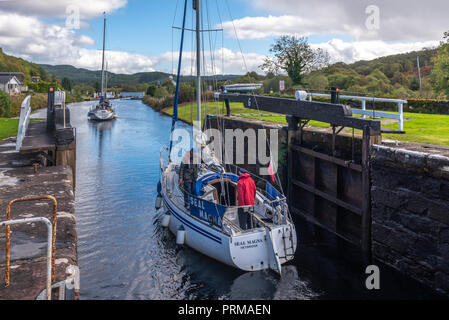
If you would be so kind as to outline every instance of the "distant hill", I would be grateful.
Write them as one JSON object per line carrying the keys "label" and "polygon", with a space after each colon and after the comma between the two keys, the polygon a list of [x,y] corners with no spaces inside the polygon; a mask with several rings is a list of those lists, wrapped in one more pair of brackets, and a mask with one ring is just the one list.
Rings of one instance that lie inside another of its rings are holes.
{"label": "distant hill", "polygon": [[356,93],[367,93],[379,96],[413,97],[418,95],[419,91],[419,82],[417,62],[417,56],[419,56],[422,81],[422,97],[430,98],[434,95],[430,76],[433,69],[433,59],[437,54],[437,49],[426,49],[424,50],[411,52],[403,54],[393,55],[379,58],[369,61],[359,61],[351,64],[337,63],[323,69],[313,72],[306,77],[307,87],[311,89],[321,89],[335,86],[346,91]]}
{"label": "distant hill", "polygon": [[25,81],[31,81],[31,76],[39,76],[43,80],[47,81],[52,80],[48,72],[43,68],[37,64],[32,63],[27,61],[23,59],[8,55],[3,52],[2,48],[0,48],[0,72],[20,72],[24,73],[25,77]]}
{"label": "distant hill", "polygon": [[337,68],[351,69],[362,75],[368,75],[376,69],[380,70],[389,78],[393,77],[395,72],[407,73],[417,71],[417,56],[419,55],[421,68],[425,68],[429,66],[433,67],[432,58],[436,56],[437,52],[437,49],[427,49],[419,51],[415,51],[403,54],[392,55],[383,57],[368,61],[363,60],[350,64],[338,63],[333,65],[328,69]]}
{"label": "distant hill", "polygon": [[[101,80],[101,70],[93,71],[81,68],[76,68],[69,65],[57,65],[55,66],[44,64],[39,65],[50,73],[57,75],[59,79],[68,78],[76,83],[89,83],[91,84]],[[109,81],[107,82],[111,85],[124,84],[138,84],[163,82],[169,78],[170,74],[162,72],[145,72],[133,74],[117,74],[108,72]],[[219,76],[217,80],[232,80],[240,76],[235,75],[227,75],[223,76]],[[193,77],[182,77],[182,81],[188,81],[193,80]],[[206,80],[212,77],[205,77]]]}

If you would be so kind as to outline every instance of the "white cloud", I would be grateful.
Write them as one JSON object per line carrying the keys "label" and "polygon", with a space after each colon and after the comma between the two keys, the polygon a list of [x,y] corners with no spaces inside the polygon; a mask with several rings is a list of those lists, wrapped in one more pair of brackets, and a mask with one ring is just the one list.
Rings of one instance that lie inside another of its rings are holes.
{"label": "white cloud", "polygon": [[[249,71],[254,71],[261,72],[259,67],[263,62],[265,56],[255,53],[244,53],[244,59],[240,52],[235,52],[227,48],[222,48],[212,51],[205,51],[204,54],[203,69],[202,74],[208,75],[217,74],[243,74]],[[196,75],[196,52],[183,51],[182,74],[187,75]],[[176,60],[176,68],[177,62],[177,58],[180,52],[166,52],[157,58],[157,64],[160,65],[164,63],[171,63],[173,56]],[[214,63],[212,67],[212,56]]]}
{"label": "white cloud", "polygon": [[232,21],[223,22],[223,28],[228,36],[235,38],[234,25],[237,30],[237,34],[240,39],[259,39],[274,36],[289,35],[300,36],[309,36],[313,34],[326,33],[343,33],[343,30],[332,29],[316,20],[304,18],[297,16],[288,15],[276,16],[270,15],[266,17],[247,17]]}
{"label": "white cloud", "polygon": [[49,18],[65,18],[67,15],[67,8],[70,6],[76,6],[79,10],[81,20],[82,19],[90,19],[103,14],[103,12],[109,13],[118,9],[125,7],[127,3],[127,0],[58,0],[54,1],[46,0],[15,0],[11,1],[0,1],[0,10],[8,12],[13,12],[25,15]]}
{"label": "white cloud", "polygon": [[[345,34],[353,36],[357,40],[410,41],[424,41],[441,39],[443,32],[448,29],[445,13],[449,11],[449,0],[431,0],[426,3],[416,0],[367,0],[349,1],[319,0],[309,1],[287,0],[251,0],[252,4],[259,9],[276,14],[276,16],[254,17],[248,17],[234,21],[239,35],[242,39],[261,38],[282,34],[299,35],[322,34]],[[365,26],[369,15],[365,11],[371,4],[379,7],[379,30],[370,30]],[[233,35],[232,25],[229,21],[224,24],[228,35]]]}
{"label": "white cloud", "polygon": [[[91,46],[95,44],[94,39],[77,33],[73,30],[57,24],[47,24],[35,17],[29,17],[14,13],[5,13],[0,10],[0,43],[6,53],[38,63],[51,64],[55,65],[66,64],[93,70],[101,69],[101,50],[83,48],[85,46]],[[149,57],[142,54],[107,50],[106,55],[109,71],[116,73],[132,73],[154,71],[157,66],[158,70],[171,63],[173,54],[169,52],[157,57]],[[236,73],[240,74],[246,72],[241,54],[225,48],[211,52],[205,52],[206,62],[206,74],[212,74],[211,55],[215,56],[215,73]],[[262,64],[263,56],[255,53],[250,53],[245,55],[249,71],[258,70],[258,66]],[[195,60],[195,52],[184,52],[183,71],[186,75],[191,73],[191,65]],[[223,56],[224,68],[221,63]],[[172,53],[177,57],[178,53]]]}
{"label": "white cloud", "polygon": [[[87,36],[77,34],[75,31],[56,24],[47,24],[34,17],[23,16],[16,13],[5,13],[0,11],[0,44],[7,53],[38,63],[53,64],[68,64],[80,67],[97,70],[101,68],[101,51],[83,48],[83,46],[96,44],[94,40]],[[110,71],[118,73],[131,73],[145,71],[152,71],[155,61],[141,54],[115,51],[107,51],[107,58]]]}
{"label": "white cloud", "polygon": [[339,39],[334,39],[328,42],[317,44],[313,44],[312,47],[325,49],[330,54],[332,62],[341,62],[350,63],[362,60],[370,60],[389,55],[398,54],[414,51],[417,51],[426,48],[436,47],[439,43],[438,41],[413,42],[399,43],[389,43],[382,41],[368,41],[346,42]]}

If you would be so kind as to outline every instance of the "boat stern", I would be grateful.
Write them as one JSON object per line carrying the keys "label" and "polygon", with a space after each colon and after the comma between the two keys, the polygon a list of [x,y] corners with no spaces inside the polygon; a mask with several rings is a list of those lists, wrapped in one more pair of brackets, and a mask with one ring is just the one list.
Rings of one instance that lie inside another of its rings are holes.
{"label": "boat stern", "polygon": [[231,237],[230,250],[233,261],[236,267],[246,271],[257,271],[267,269],[271,269],[281,275],[281,265],[293,259],[296,249],[296,233],[293,224],[289,223],[269,228],[253,230],[249,233]]}

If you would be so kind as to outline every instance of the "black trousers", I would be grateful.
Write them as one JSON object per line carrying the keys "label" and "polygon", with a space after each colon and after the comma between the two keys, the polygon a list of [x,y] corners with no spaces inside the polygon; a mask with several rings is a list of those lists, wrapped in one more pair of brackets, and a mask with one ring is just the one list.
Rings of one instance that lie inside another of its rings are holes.
{"label": "black trousers", "polygon": [[247,230],[251,228],[252,228],[252,222],[251,215],[242,208],[239,208],[238,211],[239,224],[241,229],[243,230]]}

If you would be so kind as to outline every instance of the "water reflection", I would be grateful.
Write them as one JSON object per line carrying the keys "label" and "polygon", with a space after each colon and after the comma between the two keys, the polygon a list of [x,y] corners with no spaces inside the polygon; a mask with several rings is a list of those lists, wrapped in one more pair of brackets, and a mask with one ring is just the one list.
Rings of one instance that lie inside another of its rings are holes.
{"label": "water reflection", "polygon": [[92,134],[91,138],[95,140],[93,141],[98,141],[98,157],[101,158],[104,150],[104,143],[112,143],[111,138],[111,131],[113,128],[116,122],[116,120],[111,120],[113,121],[97,122],[93,121],[89,121],[89,129],[91,130]]}

